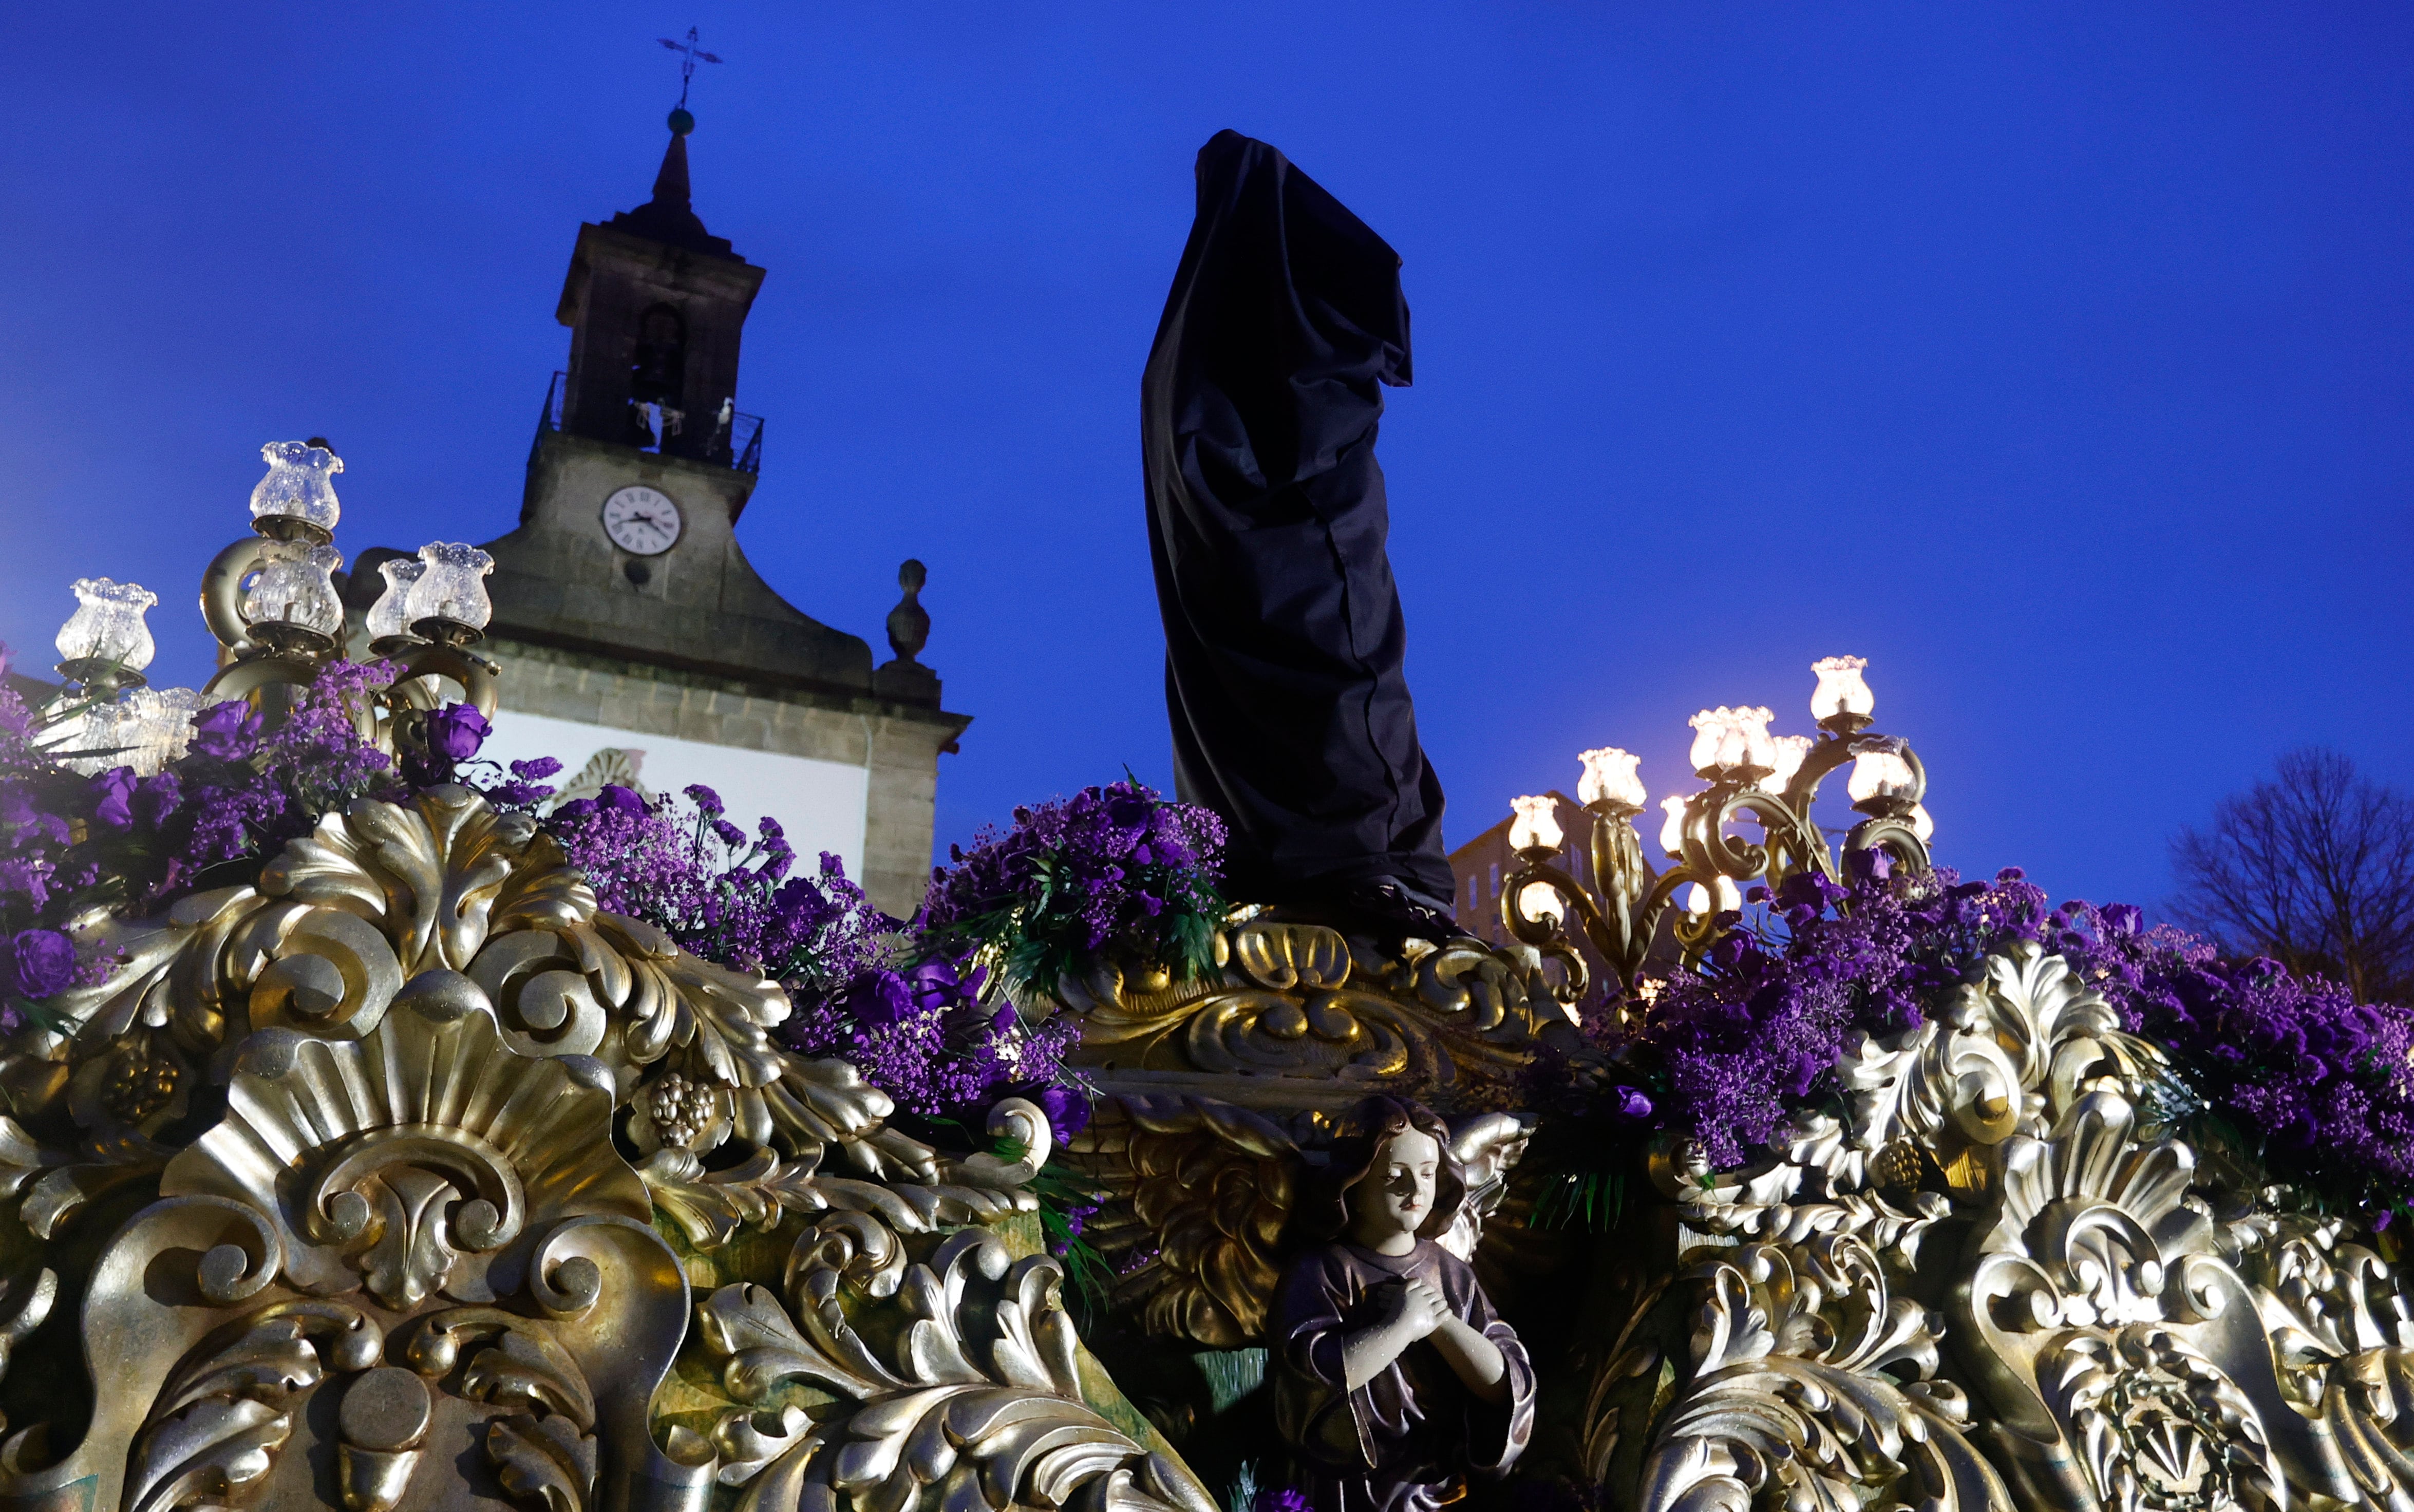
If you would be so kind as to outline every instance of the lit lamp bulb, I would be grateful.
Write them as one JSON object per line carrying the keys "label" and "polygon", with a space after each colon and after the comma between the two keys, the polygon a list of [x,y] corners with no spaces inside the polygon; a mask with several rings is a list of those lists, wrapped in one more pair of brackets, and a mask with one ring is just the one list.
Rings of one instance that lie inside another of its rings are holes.
{"label": "lit lamp bulb", "polygon": [[1774,715],[1766,706],[1736,707],[1729,712],[1732,735],[1726,747],[1739,758],[1728,764],[1751,767],[1766,771],[1773,770],[1777,761],[1775,744],[1766,727]]}
{"label": "lit lamp bulb", "polygon": [[1664,852],[1672,857],[1681,856],[1684,849],[1684,829],[1686,814],[1686,801],[1682,796],[1671,795],[1661,800],[1665,817],[1660,837],[1660,842]]}
{"label": "lit lamp bulb", "polygon": [[1771,785],[1781,790],[1790,784],[1798,772],[1813,743],[1811,737],[1799,735],[1775,736],[1771,743],[1773,747]]}
{"label": "lit lamp bulb", "polygon": [[264,534],[281,535],[280,523],[290,520],[309,527],[321,540],[335,528],[339,517],[339,505],[332,484],[332,475],[343,471],[343,463],[327,449],[296,441],[266,443],[261,452],[270,470],[255,487],[250,497],[250,513]]}
{"label": "lit lamp bulb", "polygon": [[1909,792],[1913,784],[1913,777],[1908,764],[1899,752],[1888,750],[1870,750],[1857,753],[1848,785],[1850,795],[1856,805],[1873,800],[1897,797]]}
{"label": "lit lamp bulb", "polygon": [[493,557],[484,551],[465,543],[430,542],[419,550],[424,571],[410,587],[405,609],[407,620],[414,630],[430,619],[473,631],[483,631],[493,612],[483,580],[493,570]]}
{"label": "lit lamp bulb", "polygon": [[62,658],[61,673],[77,681],[112,681],[108,674],[112,668],[121,674],[113,681],[141,683],[140,672],[153,660],[156,649],[143,615],[157,600],[157,596],[133,583],[120,584],[106,578],[85,578],[71,585],[80,605],[60,630],[54,643]]}
{"label": "lit lamp bulb", "polygon": [[1604,802],[1628,812],[1641,811],[1648,800],[1638,775],[1639,756],[1615,747],[1586,750],[1580,754],[1583,771],[1578,789],[1579,800],[1587,806]]}
{"label": "lit lamp bulb", "polygon": [[380,643],[410,639],[408,601],[411,588],[425,571],[426,563],[415,557],[394,557],[381,563],[379,570],[387,585],[366,616],[365,628],[374,650]]}
{"label": "lit lamp bulb", "polygon": [[332,545],[303,540],[276,540],[260,548],[258,576],[245,597],[243,610],[246,622],[255,628],[283,626],[332,638],[341,632],[344,622],[343,605],[332,581],[332,573],[342,565],[343,557]]}
{"label": "lit lamp bulb", "polygon": [[1709,779],[1747,766],[1766,770],[1774,765],[1774,748],[1766,727],[1773,713],[1765,707],[1719,707],[1696,713],[1688,722],[1697,733],[1688,756],[1698,775]]}
{"label": "lit lamp bulb", "polygon": [[1557,851],[1563,838],[1563,831],[1556,819],[1554,799],[1547,795],[1527,795],[1512,799],[1516,816],[1512,825],[1509,838],[1511,848],[1521,852],[1531,850]]}
{"label": "lit lamp bulb", "polygon": [[1555,927],[1564,920],[1566,905],[1557,889],[1547,882],[1534,882],[1525,885],[1519,892],[1517,907],[1521,916],[1533,920],[1548,920]]}
{"label": "lit lamp bulb", "polygon": [[1701,883],[1690,884],[1686,890],[1685,908],[1687,912],[1697,917],[1706,917],[1721,912],[1740,911],[1742,904],[1741,896],[1735,882],[1726,877],[1721,876],[1715,879],[1713,886],[1706,889]]}
{"label": "lit lamp bulb", "polygon": [[1927,845],[1932,838],[1934,828],[1932,818],[1922,804],[1915,804],[1909,816],[1914,833],[1922,845]]}
{"label": "lit lamp bulb", "polygon": [[1867,660],[1856,657],[1831,657],[1813,663],[1811,669],[1819,679],[1810,703],[1814,719],[1824,726],[1839,717],[1849,717],[1855,729],[1866,723],[1874,707],[1873,694],[1863,678]]}

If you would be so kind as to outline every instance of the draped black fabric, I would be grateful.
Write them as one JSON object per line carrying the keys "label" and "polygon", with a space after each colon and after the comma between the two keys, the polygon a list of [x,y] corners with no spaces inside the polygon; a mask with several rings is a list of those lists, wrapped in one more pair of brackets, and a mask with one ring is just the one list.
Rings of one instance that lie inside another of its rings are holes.
{"label": "draped black fabric", "polygon": [[1278,902],[1312,896],[1319,887],[1390,877],[1441,903],[1454,893],[1440,838],[1442,789],[1421,748],[1403,669],[1405,625],[1386,551],[1389,511],[1375,447],[1383,403],[1379,386],[1411,381],[1408,319],[1394,250],[1273,147],[1227,129],[1209,141],[1197,157],[1197,214],[1142,380],[1143,444],[1153,556],[1168,646],[1168,692],[1179,795],[1218,812],[1231,828],[1227,886],[1235,898]]}

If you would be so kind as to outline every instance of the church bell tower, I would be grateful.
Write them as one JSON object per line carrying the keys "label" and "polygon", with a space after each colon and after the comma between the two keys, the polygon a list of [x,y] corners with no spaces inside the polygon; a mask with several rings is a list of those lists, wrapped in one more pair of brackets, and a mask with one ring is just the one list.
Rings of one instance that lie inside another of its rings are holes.
{"label": "church bell tower", "polygon": [[903,600],[888,619],[892,659],[878,667],[866,640],[817,621],[783,600],[751,566],[735,534],[763,467],[764,422],[739,408],[740,336],[766,273],[708,230],[691,204],[688,142],[694,120],[683,107],[670,115],[671,136],[648,202],[579,230],[556,317],[572,331],[567,370],[553,376],[530,453],[518,528],[492,542],[494,618],[483,648],[505,666],[503,706],[486,753],[503,759],[549,754],[565,761],[564,797],[616,780],[670,792],[698,781],[720,792],[734,821],[778,818],[801,856],[834,851],[882,908],[904,915],[918,903],[930,863],[938,759],[971,720],[942,710],[940,678],[916,660],[929,624],[916,600],[924,569],[906,563]]}

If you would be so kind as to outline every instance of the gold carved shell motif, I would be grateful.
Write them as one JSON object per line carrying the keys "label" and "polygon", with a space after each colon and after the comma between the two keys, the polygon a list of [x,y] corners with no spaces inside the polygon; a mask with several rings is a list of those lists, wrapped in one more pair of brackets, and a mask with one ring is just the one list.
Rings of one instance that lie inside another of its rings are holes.
{"label": "gold carved shell motif", "polygon": [[[35,1240],[58,1241],[112,1189],[158,1184],[82,1276],[40,1253],[0,1299],[0,1365],[56,1310],[76,1319],[98,1389],[88,1424],[18,1433],[0,1453],[0,1504],[156,1509],[220,1505],[705,1506],[718,1485],[766,1509],[875,1492],[862,1456],[817,1465],[812,1443],[881,1443],[886,1399],[953,1381],[980,1419],[959,1437],[962,1465],[997,1502],[1112,1483],[1117,1505],[1205,1507],[1188,1473],[1094,1412],[1081,1396],[1051,1259],[958,1244],[937,1272],[908,1263],[903,1238],[1026,1210],[1050,1135],[1036,1108],[1009,1101],[994,1121],[1026,1154],[951,1160],[885,1124],[890,1101],[842,1060],[805,1061],[769,1039],[790,1006],[779,985],[689,956],[648,925],[599,912],[591,889],[533,823],[453,786],[328,816],[245,886],[187,897],[158,921],[93,923],[125,958],[110,981],[63,999],[59,1019],[14,1036],[0,1060],[0,1179]],[[867,1305],[927,1296],[923,1338],[952,1341],[941,1366],[918,1354],[886,1367],[849,1335],[851,1402],[818,1414],[805,1451],[762,1437],[782,1411],[760,1337],[823,1338],[841,1294]],[[750,1283],[722,1287],[700,1335],[685,1263],[666,1234],[700,1253],[801,1216],[785,1297]],[[657,1421],[657,1397],[683,1347],[710,1377],[729,1362],[729,1425],[707,1433]],[[1018,1449],[1035,1432],[1080,1452]]]}

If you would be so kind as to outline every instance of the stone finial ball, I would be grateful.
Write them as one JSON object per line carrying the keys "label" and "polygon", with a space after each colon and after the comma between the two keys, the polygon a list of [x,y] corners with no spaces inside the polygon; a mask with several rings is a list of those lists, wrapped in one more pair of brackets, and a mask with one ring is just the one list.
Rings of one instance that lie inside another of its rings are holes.
{"label": "stone finial ball", "polygon": [[684,137],[694,129],[694,116],[684,108],[675,108],[668,115],[667,122],[669,129],[676,135]]}

